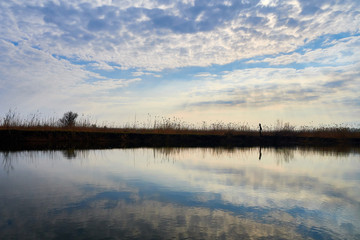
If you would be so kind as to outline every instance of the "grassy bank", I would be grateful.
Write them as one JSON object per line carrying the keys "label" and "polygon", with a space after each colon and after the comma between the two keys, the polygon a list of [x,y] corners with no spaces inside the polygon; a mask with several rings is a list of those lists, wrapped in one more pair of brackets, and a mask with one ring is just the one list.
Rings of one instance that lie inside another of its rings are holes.
{"label": "grassy bank", "polygon": [[[144,124],[136,123],[118,127],[113,127],[91,123],[88,119],[69,122],[62,117],[61,121],[53,119],[43,121],[36,117],[28,119],[21,119],[14,113],[10,111],[0,122],[0,149],[37,149],[82,148],[140,147],[234,147],[257,146],[332,146],[339,145],[360,146],[360,129],[356,129],[342,126],[332,126],[312,128],[308,127],[296,127],[280,121],[273,127],[264,126],[261,135],[258,129],[252,129],[246,124],[224,123],[220,122],[208,124],[204,122],[199,126],[187,124],[176,119],[164,118],[155,119],[155,121]],[[74,121],[77,116],[73,115]]]}
{"label": "grassy bank", "polygon": [[232,147],[265,146],[332,146],[343,145],[360,146],[360,132],[341,129],[329,129],[309,131],[264,131],[261,137],[257,131],[212,130],[196,130],[158,129],[145,129],[91,128],[79,127],[67,128],[45,127],[9,127],[5,128],[0,128],[0,149],[55,149],[76,148],[102,148],[125,147]]}

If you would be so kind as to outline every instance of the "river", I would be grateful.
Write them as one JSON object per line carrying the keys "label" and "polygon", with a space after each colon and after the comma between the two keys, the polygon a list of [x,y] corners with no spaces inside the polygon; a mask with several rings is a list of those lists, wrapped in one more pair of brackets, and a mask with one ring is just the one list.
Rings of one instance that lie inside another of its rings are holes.
{"label": "river", "polygon": [[138,148],[132,149],[45,151],[0,152],[0,162],[3,166],[0,170],[0,239],[360,239],[360,149],[349,149],[345,151],[328,149],[270,148],[236,148],[232,149],[212,148]]}

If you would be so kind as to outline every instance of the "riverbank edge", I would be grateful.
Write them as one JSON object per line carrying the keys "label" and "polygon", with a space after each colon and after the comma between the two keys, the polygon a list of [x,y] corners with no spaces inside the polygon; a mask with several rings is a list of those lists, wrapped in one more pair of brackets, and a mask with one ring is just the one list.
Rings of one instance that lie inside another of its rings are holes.
{"label": "riverbank edge", "polygon": [[319,146],[319,147],[336,146],[342,145],[347,146],[360,146],[360,138],[333,138],[311,137],[303,137],[287,135],[276,135],[266,136],[239,134],[225,134],[221,135],[215,134],[199,134],[185,133],[181,134],[157,133],[115,132],[95,132],[64,130],[60,131],[48,130],[30,130],[2,129],[0,132],[0,150],[35,149],[33,150],[48,149],[64,149],[71,148],[88,149],[143,147],[251,147],[255,146],[274,147]]}

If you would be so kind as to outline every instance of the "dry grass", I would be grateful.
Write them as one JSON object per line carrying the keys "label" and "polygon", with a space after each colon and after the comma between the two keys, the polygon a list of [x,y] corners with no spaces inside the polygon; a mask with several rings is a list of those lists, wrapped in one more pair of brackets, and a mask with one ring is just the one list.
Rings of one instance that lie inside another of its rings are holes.
{"label": "dry grass", "polygon": [[[251,128],[248,123],[228,123],[220,122],[209,123],[203,122],[197,125],[185,122],[177,118],[172,118],[156,117],[152,120],[149,114],[149,120],[145,122],[134,121],[134,123],[127,123],[122,126],[117,126],[114,124],[98,124],[89,117],[82,116],[76,122],[75,126],[71,127],[63,127],[57,118],[52,118],[42,119],[40,113],[32,114],[25,118],[20,117],[20,115],[10,109],[6,115],[0,118],[0,129],[8,129],[34,131],[65,131],[88,132],[132,133],[153,134],[185,134],[208,135],[227,135],[232,136],[237,135],[256,136],[260,135],[258,129]],[[314,127],[303,126],[299,127],[294,126],[289,123],[278,120],[275,125],[263,126],[262,136],[281,136],[329,138],[360,138],[360,129],[356,128],[352,128],[341,125]]]}

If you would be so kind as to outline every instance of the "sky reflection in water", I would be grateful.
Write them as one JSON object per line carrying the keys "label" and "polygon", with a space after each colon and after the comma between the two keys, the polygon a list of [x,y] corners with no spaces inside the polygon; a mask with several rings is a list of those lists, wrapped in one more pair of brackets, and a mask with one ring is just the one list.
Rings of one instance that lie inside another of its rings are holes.
{"label": "sky reflection in water", "polygon": [[0,154],[3,169],[0,173],[0,238],[37,239],[44,238],[63,239],[67,238],[96,239],[102,238],[119,239],[168,239],[172,238],[213,239],[266,239],[270,238],[299,239],[307,238],[318,239],[360,239],[360,164],[359,153],[354,151],[345,153],[287,149],[261,149],[261,160],[258,148],[243,149],[129,149],[82,151],[19,152]]}

